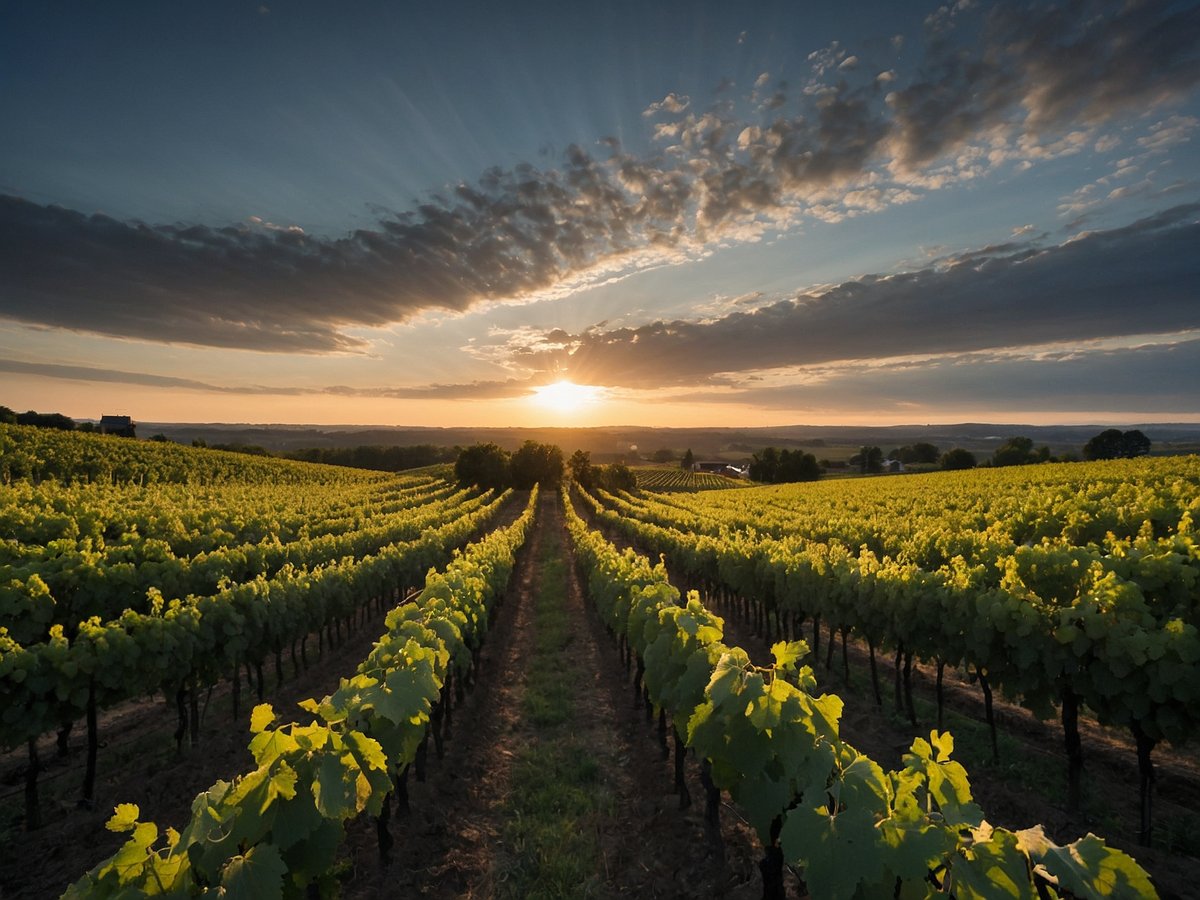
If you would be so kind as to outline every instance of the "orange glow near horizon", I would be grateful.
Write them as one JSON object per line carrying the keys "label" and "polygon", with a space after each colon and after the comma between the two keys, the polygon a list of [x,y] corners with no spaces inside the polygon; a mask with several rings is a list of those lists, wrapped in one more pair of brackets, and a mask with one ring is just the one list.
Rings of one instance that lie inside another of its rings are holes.
{"label": "orange glow near horizon", "polygon": [[[768,408],[729,402],[719,404],[652,391],[638,392],[562,382],[543,386],[521,397],[486,400],[385,399],[323,396],[319,394],[271,395],[218,394],[197,390],[49,379],[17,375],[5,379],[5,395],[0,402],[19,411],[59,412],[72,417],[97,419],[102,414],[128,414],[137,422],[160,423],[288,424],[321,426],[446,427],[603,427],[730,428],[799,425],[887,425],[952,424],[975,421],[1045,425],[1095,424],[1133,426],[1167,419],[1151,411],[1115,409],[1031,411],[1006,405],[983,407],[962,404],[881,409],[871,414],[858,410],[837,411],[821,408]],[[1175,422],[1200,422],[1200,414],[1176,414],[1169,417]]]}
{"label": "orange glow near horizon", "polygon": [[568,380],[560,380],[556,382],[535,388],[531,400],[539,407],[565,416],[579,413],[601,401],[606,393],[604,388],[588,385],[578,385]]}

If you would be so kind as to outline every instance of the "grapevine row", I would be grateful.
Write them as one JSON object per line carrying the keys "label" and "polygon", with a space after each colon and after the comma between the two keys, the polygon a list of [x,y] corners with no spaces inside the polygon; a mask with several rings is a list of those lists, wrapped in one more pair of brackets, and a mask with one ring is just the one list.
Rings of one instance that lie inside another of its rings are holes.
{"label": "grapevine row", "polygon": [[[1130,543],[1122,554],[1052,543],[1017,547],[986,565],[958,559],[932,571],[869,550],[743,531],[695,534],[693,518],[681,515],[680,528],[654,523],[671,519],[663,507],[648,515],[645,504],[607,495],[593,507],[600,519],[650,551],[665,553],[682,573],[709,587],[723,586],[739,597],[752,598],[761,617],[798,625],[811,618],[816,643],[822,621],[834,632],[859,634],[867,643],[873,663],[877,648],[894,648],[908,671],[913,657],[934,661],[940,673],[946,665],[969,667],[979,678],[989,704],[991,687],[999,687],[1045,717],[1059,704],[1068,748],[1070,804],[1079,802],[1081,759],[1077,720],[1084,703],[1102,723],[1129,727],[1138,745],[1143,797],[1142,840],[1149,841],[1152,748],[1164,737],[1179,744],[1193,737],[1200,718],[1200,684],[1191,676],[1200,657],[1200,634],[1195,623],[1197,564],[1190,513],[1184,512],[1172,536]],[[1190,556],[1175,551],[1177,544],[1193,547]]]}
{"label": "grapevine row", "polygon": [[273,654],[278,674],[283,652],[290,647],[294,663],[297,642],[303,658],[308,634],[338,627],[364,607],[365,599],[383,598],[398,585],[413,584],[428,567],[443,562],[450,552],[493,518],[508,494],[436,528],[429,528],[416,540],[391,544],[362,559],[347,558],[306,570],[287,564],[274,575],[231,585],[210,596],[166,600],[155,592],[148,612],[127,611],[107,623],[96,617],[80,623],[77,634],[69,641],[60,625],[52,627],[49,640],[24,648],[0,629],[0,734],[7,748],[27,743],[30,756],[26,798],[28,828],[37,827],[37,736],[85,717],[88,724],[89,764],[83,798],[90,801],[94,781],[97,711],[118,702],[161,691],[176,700],[180,720],[178,740],[190,726],[195,741],[197,724],[196,698],[203,687],[231,674],[236,712],[241,668],[249,664],[259,670]]}
{"label": "grapevine row", "polygon": [[1016,832],[991,826],[972,800],[966,771],[950,758],[954,743],[949,735],[932,732],[929,740],[915,740],[901,770],[888,772],[840,739],[837,726],[843,704],[836,696],[812,696],[816,683],[810,667],[796,665],[808,648],[803,642],[778,642],[773,648],[774,666],[754,667],[744,650],[721,643],[723,623],[691,593],[683,606],[664,569],[629,549],[621,553],[579,518],[564,490],[567,521],[593,602],[604,620],[636,654],[648,698],[671,717],[677,735],[705,761],[706,773],[716,788],[726,790],[746,813],[769,854],[763,877],[780,877],[783,862],[799,866],[811,895],[830,899],[875,896],[982,898],[987,897],[1156,897],[1148,875],[1130,858],[1091,834],[1063,848],[1049,841],[1040,826]]}
{"label": "grapevine row", "polygon": [[257,458],[234,452],[195,449],[168,442],[139,441],[108,435],[68,432],[17,425],[0,425],[0,483],[26,479],[36,482],[44,480],[148,484],[169,482],[196,485],[220,484],[230,481],[270,484],[288,483],[296,485],[335,484],[353,485],[362,481],[364,476],[361,471],[328,465],[270,458]]}
{"label": "grapevine row", "polygon": [[58,541],[29,553],[20,563],[4,567],[10,579],[0,586],[0,606],[11,638],[25,644],[44,639],[51,625],[62,625],[68,638],[74,634],[77,623],[94,616],[109,620],[128,610],[147,612],[151,602],[147,595],[178,597],[213,594],[226,582],[242,583],[260,577],[272,577],[285,566],[309,569],[348,557],[361,558],[392,544],[415,539],[425,530],[444,520],[450,510],[465,515],[484,502],[482,498],[470,498],[465,490],[452,494],[441,491],[414,499],[428,501],[369,521],[359,521],[359,529],[284,542],[273,536],[252,544],[219,547],[190,558],[174,556],[169,549],[149,540],[133,546],[121,544],[100,549],[63,547]]}
{"label": "grapevine row", "polygon": [[512,526],[497,530],[454,557],[443,572],[430,571],[419,598],[388,613],[385,633],[355,674],[321,702],[307,700],[300,705],[316,717],[310,724],[280,723],[269,705],[256,706],[251,717],[251,749],[257,768],[229,782],[219,781],[195,799],[188,824],[179,832],[139,820],[140,811],[133,803],[119,806],[107,827],[130,835],[125,846],[70,887],[64,898],[95,898],[170,893],[181,896],[219,895],[265,899],[301,895],[307,887],[329,882],[347,822],[364,813],[376,816],[383,853],[392,842],[386,826],[393,792],[423,746],[448,701],[450,680],[463,678],[472,665],[496,604],[509,580],[517,552],[531,526],[538,496],[535,488],[523,514]]}

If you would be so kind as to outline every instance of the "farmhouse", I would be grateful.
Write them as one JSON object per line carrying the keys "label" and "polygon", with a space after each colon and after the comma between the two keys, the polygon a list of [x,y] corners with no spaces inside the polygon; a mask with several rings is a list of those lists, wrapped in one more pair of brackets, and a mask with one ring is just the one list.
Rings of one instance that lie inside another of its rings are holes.
{"label": "farmhouse", "polygon": [[103,434],[111,434],[126,437],[135,437],[135,425],[130,416],[110,415],[102,415],[97,429]]}

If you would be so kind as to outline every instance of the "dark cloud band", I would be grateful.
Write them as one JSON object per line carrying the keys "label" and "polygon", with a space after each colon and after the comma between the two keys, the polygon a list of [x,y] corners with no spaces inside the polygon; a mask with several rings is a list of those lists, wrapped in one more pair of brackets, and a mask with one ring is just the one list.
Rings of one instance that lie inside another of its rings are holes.
{"label": "dark cloud band", "polygon": [[[397,323],[426,310],[465,311],[481,301],[514,299],[654,261],[654,254],[687,252],[783,225],[802,213],[829,216],[830,196],[884,177],[898,178],[872,205],[912,199],[903,180],[971,141],[1003,131],[1010,142],[1037,141],[1065,128],[1093,126],[1130,110],[1141,111],[1188,94],[1200,79],[1200,7],[1151,1],[1120,3],[1079,1],[1064,5],[999,3],[975,16],[934,16],[919,73],[905,87],[877,77],[862,64],[821,67],[822,80],[793,91],[783,86],[757,109],[755,122],[738,118],[724,101],[703,113],[688,98],[670,94],[649,108],[665,150],[657,157],[635,158],[608,140],[611,157],[601,160],[574,146],[553,170],[524,165],[488,171],[473,184],[461,184],[409,212],[385,215],[375,226],[340,238],[320,238],[258,221],[222,228],[191,224],[146,225],[0,195],[0,317],[26,323],[139,339],[290,353],[361,352],[366,345],[352,330]],[[848,294],[872,294],[870,283],[844,288]],[[746,325],[770,324],[768,312]],[[835,305],[835,298],[810,301],[820,307]]]}
{"label": "dark cloud band", "polygon": [[561,350],[548,351],[534,361],[545,369],[565,370],[577,382],[644,387],[718,381],[719,374],[791,366],[925,354],[939,354],[1177,331],[1200,327],[1196,288],[1200,281],[1200,203],[1176,208],[1118,229],[1092,233],[1050,248],[1011,244],[940,261],[937,265],[904,274],[867,277],[838,285],[818,295],[805,295],[747,312],[739,311],[711,322],[656,322],[645,326],[553,336]]}

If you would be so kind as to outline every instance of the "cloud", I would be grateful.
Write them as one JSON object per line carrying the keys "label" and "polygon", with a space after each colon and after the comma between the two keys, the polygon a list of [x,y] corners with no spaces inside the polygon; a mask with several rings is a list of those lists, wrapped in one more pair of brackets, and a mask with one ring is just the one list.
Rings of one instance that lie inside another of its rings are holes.
{"label": "cloud", "polygon": [[650,104],[643,112],[643,116],[649,117],[659,112],[682,113],[690,104],[690,98],[686,95],[678,95],[671,91],[662,100]]}
{"label": "cloud", "polygon": [[1200,340],[1192,339],[1133,347],[1083,347],[1070,352],[1031,355],[986,353],[956,354],[929,359],[889,361],[885,364],[828,366],[815,373],[794,373],[786,383],[759,386],[750,381],[735,389],[676,394],[674,402],[735,404],[796,411],[798,415],[825,413],[872,415],[943,416],[962,410],[964,415],[1052,413],[1135,413],[1140,416],[1200,414],[1200,398],[1191,387],[1195,371],[1200,370]]}
{"label": "cloud", "polygon": [[[760,75],[750,96],[699,110],[688,96],[672,92],[645,109],[661,149],[637,157],[606,141],[602,160],[573,145],[546,167],[521,164],[448,187],[407,212],[380,212],[377,223],[344,236],[324,237],[255,217],[227,228],[187,223],[146,224],[0,195],[0,317],[30,324],[137,339],[286,353],[362,353],[369,345],[353,330],[391,325],[433,309],[458,313],[486,304],[551,296],[667,262],[702,257],[726,243],[755,240],[807,218],[830,222],[875,212],[1013,163],[1019,168],[1091,147],[1114,147],[1096,129],[1123,114],[1134,118],[1184,96],[1200,82],[1200,8],[1147,0],[1120,5],[1083,0],[1066,5],[948,4],[932,14],[915,78],[884,78],[837,42],[808,56],[813,78],[795,88]],[[1192,117],[1173,116],[1144,127],[1143,152],[1166,152],[1186,140],[1196,124]],[[1132,194],[1155,196],[1148,185],[1092,187],[1063,201],[1063,212],[1077,214]]]}
{"label": "cloud", "polygon": [[[953,42],[936,42],[925,64],[927,76],[888,96],[895,114],[897,162],[905,169],[915,169],[998,127],[1012,130],[1019,136],[1041,138],[1056,132],[1067,122],[1094,127],[1129,111],[1142,111],[1182,97],[1200,81],[1200,8],[1178,8],[1157,0],[1129,3],[1117,8],[1111,3],[1085,1],[1068,5],[1035,5],[997,4],[986,14],[981,30],[982,51],[972,54]],[[941,8],[932,27],[947,29],[964,4]]]}
{"label": "cloud", "polygon": [[1157,123],[1151,127],[1150,132],[1137,140],[1138,146],[1152,152],[1161,152],[1175,145],[1189,141],[1192,133],[1200,124],[1200,120],[1192,116],[1173,115],[1168,119]]}
{"label": "cloud", "polygon": [[306,387],[282,385],[224,385],[192,379],[148,373],[82,366],[33,362],[0,358],[0,372],[22,375],[96,383],[112,383],[233,395],[272,396],[324,396],[387,399],[478,400],[510,399],[530,396],[536,388],[548,382],[543,378],[531,378],[477,381],[457,384],[439,384],[397,387],[360,387],[342,386]]}
{"label": "cloud", "polygon": [[872,275],[748,311],[737,311],[710,322],[660,321],[636,328],[594,329],[556,342],[564,348],[537,358],[581,382],[631,387],[717,383],[722,375],[789,366],[889,358],[917,354],[942,354],[1200,328],[1200,308],[1195,299],[1195,285],[1200,282],[1200,259],[1191,249],[1200,245],[1200,203],[1176,208],[1117,229],[1082,234],[1062,244],[1043,248],[1034,243],[1013,242],[935,260],[919,270],[891,275]]}
{"label": "cloud", "polygon": [[[325,239],[257,220],[220,229],[201,225],[146,225],[0,195],[0,316],[26,323],[139,339],[294,353],[362,352],[366,342],[347,333],[346,328],[384,326],[431,309],[463,311],[486,300],[519,298],[583,275],[599,277],[650,247],[674,248],[686,236],[680,224],[691,189],[685,178],[631,160],[614,170],[573,146],[560,169],[546,171],[526,165],[489,171],[475,186],[461,185],[408,213],[395,214],[343,238]],[[639,196],[621,187],[621,178],[639,183]]]}

